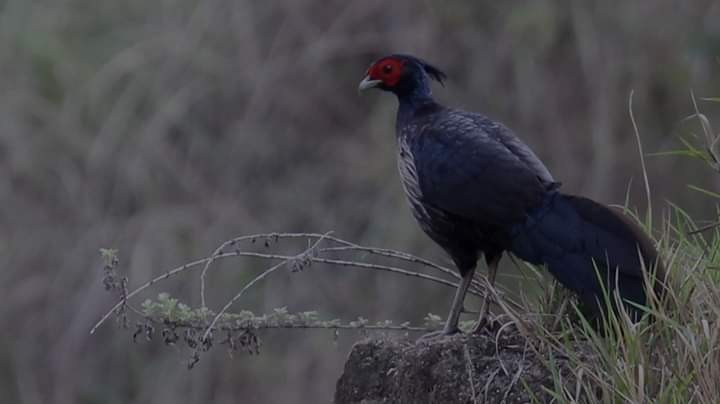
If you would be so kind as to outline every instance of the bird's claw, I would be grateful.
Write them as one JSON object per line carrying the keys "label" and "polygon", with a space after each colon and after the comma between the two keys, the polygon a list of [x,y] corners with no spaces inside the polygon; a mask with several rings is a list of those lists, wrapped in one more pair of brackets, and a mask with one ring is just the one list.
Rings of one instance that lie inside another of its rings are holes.
{"label": "bird's claw", "polygon": [[470,334],[476,335],[482,333],[486,328],[488,324],[488,320],[484,318],[479,320],[478,321],[472,329]]}
{"label": "bird's claw", "polygon": [[459,329],[451,330],[447,330],[443,329],[425,334],[419,337],[416,341],[416,343],[426,342],[436,340],[442,339],[446,337],[454,335],[460,332]]}
{"label": "bird's claw", "polygon": [[476,335],[480,334],[484,331],[490,331],[494,329],[496,324],[494,319],[489,316],[491,315],[486,315],[479,318],[477,322],[470,332],[472,335]]}

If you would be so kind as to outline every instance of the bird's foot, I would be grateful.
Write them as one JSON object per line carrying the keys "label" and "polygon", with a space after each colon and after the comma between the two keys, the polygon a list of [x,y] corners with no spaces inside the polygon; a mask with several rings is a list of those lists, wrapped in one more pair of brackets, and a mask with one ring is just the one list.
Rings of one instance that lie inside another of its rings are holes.
{"label": "bird's foot", "polygon": [[488,314],[485,315],[480,317],[477,322],[472,329],[470,334],[476,335],[480,334],[484,331],[492,331],[495,327],[495,320]]}
{"label": "bird's foot", "polygon": [[425,334],[419,337],[416,341],[416,343],[426,342],[438,340],[442,339],[446,337],[454,335],[460,332],[460,330],[456,328],[451,330],[445,329],[436,331]]}

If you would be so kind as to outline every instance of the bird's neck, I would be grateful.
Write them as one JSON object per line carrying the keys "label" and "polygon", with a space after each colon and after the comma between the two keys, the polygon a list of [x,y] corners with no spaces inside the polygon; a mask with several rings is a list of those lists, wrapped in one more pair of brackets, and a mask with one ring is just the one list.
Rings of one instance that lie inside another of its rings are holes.
{"label": "bird's neck", "polygon": [[399,123],[406,122],[426,110],[431,109],[437,105],[429,89],[421,89],[419,90],[415,90],[406,94],[398,94],[397,98],[399,103],[397,119]]}

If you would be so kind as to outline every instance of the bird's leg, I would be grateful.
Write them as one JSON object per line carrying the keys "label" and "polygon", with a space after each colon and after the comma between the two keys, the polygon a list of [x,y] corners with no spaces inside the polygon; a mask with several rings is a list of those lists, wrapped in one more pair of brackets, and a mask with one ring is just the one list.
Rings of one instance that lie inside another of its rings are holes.
{"label": "bird's leg", "polygon": [[491,294],[494,294],[494,284],[501,255],[487,259],[488,271],[488,275],[487,279],[488,287],[484,296],[478,320],[472,331],[473,335],[478,333],[487,326],[488,322]]}
{"label": "bird's leg", "polygon": [[475,267],[470,267],[462,276],[461,281],[456,290],[452,305],[443,330],[434,332],[421,336],[418,340],[418,342],[438,337],[455,334],[459,331],[458,325],[460,313],[462,312],[464,299],[471,283],[475,271]]}
{"label": "bird's leg", "polygon": [[465,296],[473,278],[475,270],[474,267],[467,270],[463,274],[461,282],[458,287],[455,294],[450,311],[447,318],[443,331],[443,335],[448,335],[453,334],[459,331],[458,327],[459,317],[461,313]]}

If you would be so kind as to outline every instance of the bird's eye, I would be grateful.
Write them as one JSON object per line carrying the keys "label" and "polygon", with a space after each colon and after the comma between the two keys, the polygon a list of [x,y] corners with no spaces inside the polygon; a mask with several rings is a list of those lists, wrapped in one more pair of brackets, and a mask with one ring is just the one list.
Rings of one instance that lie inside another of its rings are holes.
{"label": "bird's eye", "polygon": [[383,72],[387,74],[392,72],[393,68],[393,66],[389,64],[383,66]]}

